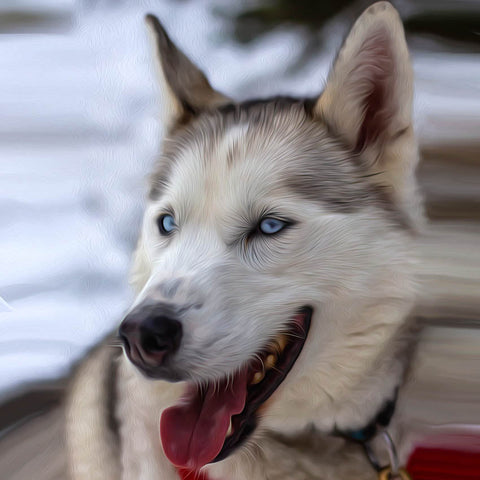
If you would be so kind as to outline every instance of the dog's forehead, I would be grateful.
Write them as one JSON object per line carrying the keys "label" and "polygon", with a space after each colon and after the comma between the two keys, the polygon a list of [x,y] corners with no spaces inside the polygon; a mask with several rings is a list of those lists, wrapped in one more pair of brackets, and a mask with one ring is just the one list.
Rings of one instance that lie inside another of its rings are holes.
{"label": "dog's forehead", "polygon": [[232,106],[204,114],[190,125],[172,133],[165,141],[163,155],[159,166],[152,179],[151,197],[155,200],[167,195],[180,202],[205,202],[209,199],[220,203],[260,201],[276,195],[290,196],[293,192],[298,198],[319,202],[336,212],[349,212],[363,206],[385,201],[365,178],[354,155],[348,151],[326,125],[311,116],[307,102],[296,100],[275,100],[250,104]]}
{"label": "dog's forehead", "polygon": [[194,190],[205,188],[205,194],[226,185],[235,190],[247,189],[251,192],[257,186],[263,189],[267,186],[274,187],[290,167],[290,163],[301,154],[307,140],[317,129],[313,127],[313,122],[308,119],[304,109],[300,103],[281,108],[277,105],[265,103],[252,107],[235,110],[226,109],[204,114],[191,126],[173,134],[165,140],[162,162],[152,180],[154,195],[160,196],[162,184],[170,192],[182,188]]}

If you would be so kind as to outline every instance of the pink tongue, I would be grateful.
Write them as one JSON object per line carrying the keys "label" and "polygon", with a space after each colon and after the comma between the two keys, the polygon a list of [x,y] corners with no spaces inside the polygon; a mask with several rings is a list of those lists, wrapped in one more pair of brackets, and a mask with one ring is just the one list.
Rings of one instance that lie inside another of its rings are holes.
{"label": "pink tongue", "polygon": [[233,381],[229,382],[228,387],[226,380],[217,386],[209,385],[202,395],[195,386],[189,387],[186,394],[179,404],[165,410],[161,416],[160,427],[160,432],[163,448],[167,457],[175,466],[187,468],[191,470],[198,470],[206,464],[211,462],[221,451],[229,425],[231,416],[240,413],[244,408],[247,392],[247,368],[234,377]]}

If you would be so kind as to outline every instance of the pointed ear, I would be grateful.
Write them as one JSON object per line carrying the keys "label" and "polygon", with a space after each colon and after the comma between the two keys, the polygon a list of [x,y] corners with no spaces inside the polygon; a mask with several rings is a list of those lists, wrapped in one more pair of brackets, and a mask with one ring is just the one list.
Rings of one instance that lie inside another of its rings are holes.
{"label": "pointed ear", "polygon": [[364,152],[370,157],[377,159],[383,144],[406,132],[411,125],[411,118],[413,87],[413,77],[402,23],[396,10],[388,2],[379,2],[369,7],[357,20],[342,47],[328,78],[326,86],[315,107],[315,113],[323,118],[346,142],[348,146],[357,152]]}
{"label": "pointed ear", "polygon": [[188,122],[191,118],[203,110],[217,107],[227,103],[231,103],[230,99],[212,88],[204,73],[190,61],[187,57],[170,39],[157,17],[149,13],[146,17],[146,22],[152,37],[155,49],[155,57],[158,68],[160,84],[164,98],[164,119],[169,129],[175,124]]}
{"label": "pointed ear", "polygon": [[418,158],[418,150],[412,123],[413,77],[403,27],[397,11],[387,2],[378,2],[369,7],[357,20],[342,47],[328,78],[326,86],[314,108],[314,115],[321,119],[338,135],[351,150],[359,155],[360,160],[372,182],[386,188],[392,201],[410,216],[421,210],[419,197],[414,174]]}

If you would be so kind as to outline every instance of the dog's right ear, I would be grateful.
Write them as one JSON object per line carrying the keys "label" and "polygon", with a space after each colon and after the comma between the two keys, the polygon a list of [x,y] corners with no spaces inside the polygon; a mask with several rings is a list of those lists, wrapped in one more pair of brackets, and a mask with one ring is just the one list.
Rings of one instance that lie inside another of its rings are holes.
{"label": "dog's right ear", "polygon": [[185,124],[202,110],[214,108],[232,102],[229,98],[212,88],[204,73],[195,65],[187,57],[171,40],[157,17],[149,13],[146,17],[147,25],[152,36],[155,48],[155,59],[158,67],[160,84],[163,96],[164,113],[163,118],[168,128],[172,128],[175,124]]}

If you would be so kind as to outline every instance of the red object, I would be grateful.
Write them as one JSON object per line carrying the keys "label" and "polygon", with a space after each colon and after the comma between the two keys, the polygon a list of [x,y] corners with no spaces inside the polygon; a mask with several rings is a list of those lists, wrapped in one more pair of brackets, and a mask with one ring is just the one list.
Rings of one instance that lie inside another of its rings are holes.
{"label": "red object", "polygon": [[472,451],[450,449],[446,447],[433,447],[421,446],[416,448],[410,457],[407,466],[407,470],[410,474],[413,480],[480,480],[480,450]]}
{"label": "red object", "polygon": [[[471,444],[472,450],[463,450],[444,447],[424,446],[420,446],[415,449],[410,457],[406,468],[413,480],[480,480],[480,450],[477,437],[475,442]],[[178,468],[178,472],[181,480],[209,480],[206,473],[192,471]]]}
{"label": "red object", "polygon": [[181,480],[209,480],[209,479],[206,473],[199,472],[195,472],[190,470],[179,468],[177,470],[179,474]]}

